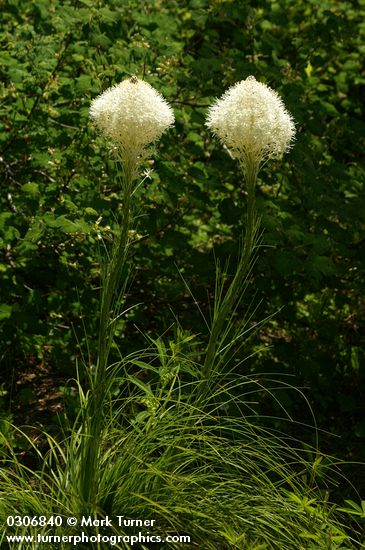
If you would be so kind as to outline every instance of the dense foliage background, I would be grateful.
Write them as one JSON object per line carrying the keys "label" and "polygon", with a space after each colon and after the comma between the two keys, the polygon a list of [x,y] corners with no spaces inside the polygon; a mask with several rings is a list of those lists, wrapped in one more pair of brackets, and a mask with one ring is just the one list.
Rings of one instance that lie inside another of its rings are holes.
{"label": "dense foliage background", "polygon": [[[184,278],[203,312],[208,312],[214,292],[215,256],[233,266],[241,237],[245,193],[238,167],[203,126],[208,105],[229,86],[251,74],[278,91],[297,122],[297,144],[282,162],[271,163],[261,172],[257,203],[264,230],[264,245],[255,268],[251,296],[247,296],[247,303],[254,299],[253,323],[276,312],[242,353],[258,353],[242,365],[243,373],[265,372],[270,377],[301,388],[314,411],[320,429],[321,448],[347,460],[365,460],[365,315],[364,282],[365,210],[364,179],[365,124],[363,119],[365,0],[248,1],[224,0],[152,0],[148,2],[106,0],[6,0],[1,2],[0,213],[1,282],[0,291],[0,349],[3,416],[13,413],[15,401],[26,407],[36,399],[33,392],[16,384],[22,373],[42,368],[60,384],[75,373],[76,360],[93,365],[98,317],[99,253],[101,238],[109,239],[114,223],[113,212],[120,204],[120,186],[109,150],[88,121],[89,102],[104,89],[135,73],[156,87],[172,104],[177,120],[175,128],[162,139],[157,158],[146,167],[152,171],[139,190],[139,216],[134,254],[135,274],[127,305],[138,304],[120,324],[120,349],[132,350],[144,344],[144,334],[169,333],[177,317],[183,328],[203,338],[204,325]],[[313,422],[309,407],[296,391],[282,389],[275,394],[281,405],[264,393],[256,410],[262,414],[282,415],[281,407],[304,424]],[[365,487],[358,470],[352,468],[353,483]]]}

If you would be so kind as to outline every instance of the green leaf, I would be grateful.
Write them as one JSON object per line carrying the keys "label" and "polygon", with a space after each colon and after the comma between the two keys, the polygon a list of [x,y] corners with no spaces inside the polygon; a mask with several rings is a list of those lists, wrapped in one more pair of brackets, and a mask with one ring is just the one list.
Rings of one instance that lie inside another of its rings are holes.
{"label": "green leaf", "polygon": [[36,220],[31,226],[28,230],[24,238],[24,240],[29,241],[33,243],[37,243],[42,237],[45,234],[46,230],[45,224],[40,220]]}
{"label": "green leaf", "polygon": [[36,183],[31,182],[24,184],[22,187],[22,191],[27,194],[34,197],[39,195],[40,191],[39,189],[39,185]]}
{"label": "green leaf", "polygon": [[8,304],[0,304],[0,320],[4,320],[10,318],[13,310],[12,306]]}
{"label": "green leaf", "polygon": [[82,75],[76,79],[76,90],[83,92],[90,91],[92,88],[92,79],[90,76],[86,75]]}
{"label": "green leaf", "polygon": [[70,220],[64,216],[59,216],[55,221],[55,226],[65,233],[76,233],[80,230],[78,224]]}
{"label": "green leaf", "polygon": [[139,379],[134,376],[130,375],[127,375],[127,380],[128,380],[143,391],[146,395],[150,397],[154,397],[153,393],[150,387]]}

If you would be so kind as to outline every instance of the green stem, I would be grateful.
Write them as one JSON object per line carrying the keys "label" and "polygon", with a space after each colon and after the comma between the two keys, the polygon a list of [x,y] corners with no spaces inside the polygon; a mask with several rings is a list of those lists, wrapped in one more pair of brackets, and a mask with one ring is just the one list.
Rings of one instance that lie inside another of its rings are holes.
{"label": "green stem", "polygon": [[249,272],[254,249],[255,239],[258,228],[258,222],[255,207],[255,189],[259,167],[258,162],[248,157],[241,164],[245,177],[247,192],[246,229],[242,251],[235,275],[223,299],[215,307],[214,316],[202,372],[203,381],[205,386],[213,370],[217,354],[217,347],[228,316],[238,306],[241,296],[241,292],[245,279]]}
{"label": "green stem", "polygon": [[111,256],[105,267],[102,284],[98,347],[98,356],[96,370],[91,386],[84,414],[84,439],[81,449],[80,486],[80,496],[87,513],[95,513],[96,507],[95,498],[97,494],[97,479],[99,452],[103,427],[103,419],[104,401],[108,388],[107,371],[110,352],[115,332],[115,319],[118,313],[118,308],[122,299],[121,295],[125,289],[128,276],[124,276],[129,247],[129,232],[131,217],[131,201],[134,181],[136,176],[137,162],[134,158],[124,160],[122,168],[123,180],[123,207],[121,224],[112,248]]}
{"label": "green stem", "polygon": [[[108,364],[109,354],[114,334],[115,325],[113,318],[117,313],[113,305],[118,306],[118,295],[121,285],[121,279],[125,267],[129,246],[129,231],[131,215],[131,200],[135,171],[135,167],[129,163],[125,162],[123,168],[123,204],[122,221],[113,248],[110,260],[106,267],[102,290],[99,334],[98,347],[98,360],[95,379],[95,387],[97,388],[103,385]],[[123,281],[124,288],[126,281]]]}

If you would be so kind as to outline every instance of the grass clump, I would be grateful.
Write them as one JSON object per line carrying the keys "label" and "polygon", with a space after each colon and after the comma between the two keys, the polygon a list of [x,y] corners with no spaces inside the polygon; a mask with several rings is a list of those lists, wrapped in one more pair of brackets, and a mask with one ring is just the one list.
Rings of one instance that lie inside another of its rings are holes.
{"label": "grass clump", "polygon": [[[21,464],[15,454],[2,460],[0,516],[61,516],[64,520],[68,517],[112,518],[114,526],[107,529],[87,526],[81,529],[90,536],[117,536],[115,548],[157,548],[159,544],[148,542],[147,534],[161,537],[185,535],[190,536],[190,543],[174,542],[167,543],[166,548],[222,548],[299,550],[311,548],[345,549],[356,548],[355,537],[348,532],[334,506],[329,504],[327,491],[333,482],[334,468],[320,474],[300,444],[253,421],[248,412],[253,393],[263,391],[257,380],[242,377],[240,381],[216,380],[216,390],[196,407],[199,384],[195,379],[199,368],[193,357],[164,346],[159,340],[159,349],[146,351],[126,358],[114,368],[113,379],[129,388],[127,394],[104,410],[104,424],[97,453],[96,469],[91,476],[96,481],[92,501],[93,513],[78,489],[83,463],[85,436],[82,432],[82,415],[89,404],[80,387],[80,416],[63,441],[56,441],[46,434],[49,450],[43,455],[33,447],[41,466],[36,471]],[[15,527],[3,529],[2,547],[7,548],[5,534],[59,534],[79,535],[80,527]],[[119,526],[115,518],[122,515],[130,519],[154,519],[153,527],[133,529],[123,525]],[[69,548],[69,542],[63,545],[49,543],[19,545],[18,548]],[[80,548],[108,548],[105,542],[78,543]],[[131,544],[129,537],[142,530],[147,540]],[[153,374],[148,383],[140,377],[141,368]]]}

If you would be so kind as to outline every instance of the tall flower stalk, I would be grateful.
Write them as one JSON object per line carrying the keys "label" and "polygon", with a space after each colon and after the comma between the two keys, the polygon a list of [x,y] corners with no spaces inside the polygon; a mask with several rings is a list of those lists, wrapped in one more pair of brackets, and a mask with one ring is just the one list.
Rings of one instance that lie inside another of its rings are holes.
{"label": "tall flower stalk", "polygon": [[91,386],[84,411],[84,440],[81,449],[81,457],[79,477],[79,495],[86,510],[90,513],[95,512],[97,507],[93,500],[96,490],[99,456],[103,427],[103,411],[108,391],[108,371],[110,350],[114,339],[116,320],[119,314],[120,303],[127,283],[126,264],[130,242],[129,235],[132,217],[132,198],[140,165],[150,152],[149,146],[158,140],[161,136],[174,122],[174,116],[171,108],[160,94],[149,84],[134,76],[107,90],[92,102],[90,113],[91,118],[104,137],[110,141],[117,160],[121,163],[123,200],[122,213],[119,228],[116,234],[111,253],[104,267],[101,294],[101,303],[96,371],[91,379]]}
{"label": "tall flower stalk", "polygon": [[209,128],[217,135],[233,157],[237,159],[244,177],[247,194],[246,227],[243,244],[235,274],[226,292],[215,305],[211,329],[202,373],[204,383],[208,380],[216,365],[227,319],[239,305],[245,280],[250,271],[259,234],[260,223],[255,206],[255,190],[258,174],[262,166],[268,159],[281,157],[290,147],[295,134],[295,126],[291,115],[287,112],[281,99],[276,92],[256,80],[252,75],[232,87],[210,107],[206,123]]}

